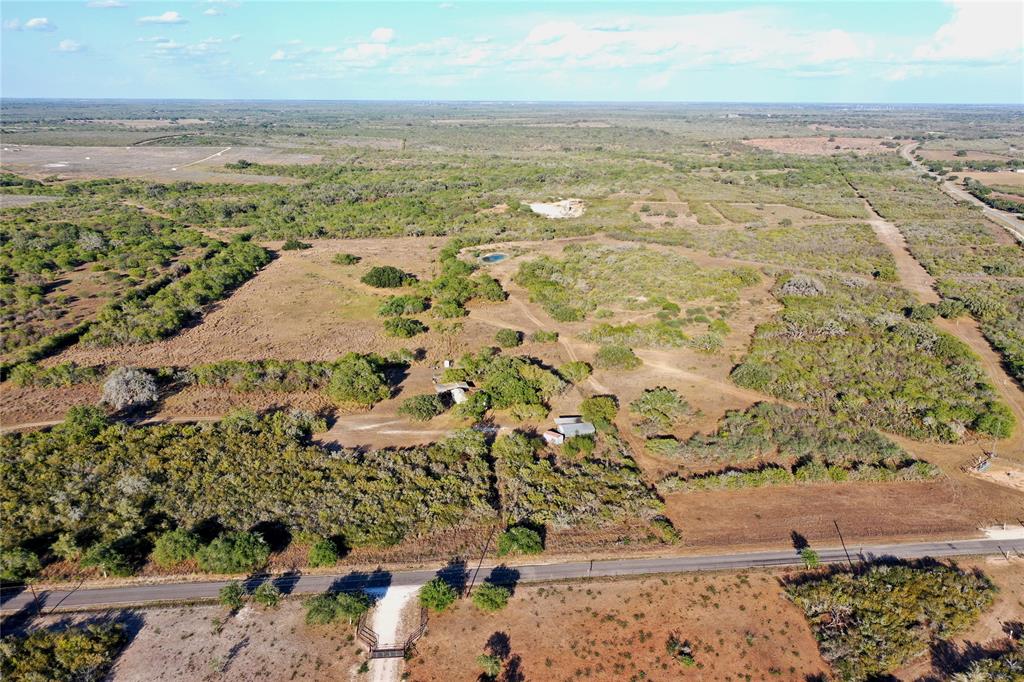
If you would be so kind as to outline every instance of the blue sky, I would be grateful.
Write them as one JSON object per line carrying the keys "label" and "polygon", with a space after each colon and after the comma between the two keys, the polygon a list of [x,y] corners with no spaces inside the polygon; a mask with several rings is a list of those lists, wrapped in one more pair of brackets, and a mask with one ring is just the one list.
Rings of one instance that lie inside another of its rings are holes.
{"label": "blue sky", "polygon": [[196,0],[189,2],[142,2],[130,0],[82,0],[62,2],[10,2],[2,0],[2,93],[4,97],[287,99],[316,99],[900,102],[1022,103],[1024,88],[1022,57],[1024,3],[1017,1],[812,2],[702,3],[676,2],[443,2],[371,3]]}

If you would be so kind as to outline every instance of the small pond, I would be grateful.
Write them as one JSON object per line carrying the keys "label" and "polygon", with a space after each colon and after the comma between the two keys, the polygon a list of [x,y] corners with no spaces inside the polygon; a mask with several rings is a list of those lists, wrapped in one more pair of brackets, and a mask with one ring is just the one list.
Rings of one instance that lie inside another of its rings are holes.
{"label": "small pond", "polygon": [[481,261],[485,263],[493,263],[498,262],[507,258],[507,254],[501,253],[492,253],[481,257]]}

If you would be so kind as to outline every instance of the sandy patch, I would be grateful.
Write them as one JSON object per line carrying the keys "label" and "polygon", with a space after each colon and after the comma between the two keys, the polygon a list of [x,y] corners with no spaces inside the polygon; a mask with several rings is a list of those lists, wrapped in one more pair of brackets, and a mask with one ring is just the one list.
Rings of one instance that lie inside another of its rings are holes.
{"label": "sandy patch", "polygon": [[581,217],[584,213],[585,209],[585,205],[582,200],[569,198],[555,202],[539,202],[527,203],[532,211],[550,219],[561,219]]}

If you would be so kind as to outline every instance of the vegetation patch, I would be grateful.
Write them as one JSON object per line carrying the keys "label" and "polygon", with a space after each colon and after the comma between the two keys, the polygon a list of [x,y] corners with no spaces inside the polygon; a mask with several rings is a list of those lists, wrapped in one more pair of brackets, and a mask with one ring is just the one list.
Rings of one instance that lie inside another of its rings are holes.
{"label": "vegetation patch", "polygon": [[839,570],[824,574],[806,574],[791,582],[786,589],[791,599],[803,609],[818,641],[822,655],[843,680],[864,680],[877,678],[896,669],[927,649],[929,643],[938,638],[948,638],[972,624],[993,601],[995,589],[991,581],[979,572],[966,572],[945,564],[934,562],[871,564],[852,572]]}
{"label": "vegetation patch", "polygon": [[270,254],[263,248],[249,241],[238,239],[223,247],[209,258],[193,264],[189,273],[173,283],[146,297],[131,296],[101,309],[95,321],[81,341],[87,345],[103,346],[132,343],[148,343],[169,336],[179,330],[204,305],[223,297],[236,287],[250,278],[262,267],[270,261]]}
{"label": "vegetation patch", "polygon": [[397,451],[333,452],[309,443],[309,433],[325,428],[303,414],[274,413],[263,416],[243,412],[213,424],[137,426],[109,422],[96,408],[75,408],[63,424],[48,430],[0,436],[0,471],[6,484],[0,492],[0,521],[5,551],[20,546],[45,554],[48,543],[63,533],[86,551],[116,549],[130,570],[148,554],[154,536],[170,527],[188,529],[214,519],[230,532],[243,532],[261,522],[282,522],[292,529],[325,537],[341,536],[349,546],[394,544],[410,533],[456,526],[492,515],[487,443],[482,432],[460,430],[437,444]]}
{"label": "vegetation patch", "polygon": [[633,310],[660,308],[665,300],[679,304],[700,299],[728,302],[737,300],[739,291],[760,281],[760,276],[754,268],[721,269],[700,267],[688,259],[666,251],[657,251],[635,246],[606,247],[589,244],[567,245],[560,260],[545,256],[523,263],[515,276],[515,281],[529,290],[532,301],[540,303],[553,318],[560,321],[579,321],[599,308],[618,308]]}
{"label": "vegetation patch", "polygon": [[774,291],[785,307],[774,319],[757,327],[748,356],[731,374],[735,383],[785,399],[808,403],[832,412],[837,420],[854,421],[914,438],[957,441],[970,429],[986,432],[986,415],[1000,409],[994,392],[976,358],[965,344],[925,323],[906,318],[903,311],[913,309],[915,302],[905,291],[856,278],[831,277],[814,280],[784,274]]}
{"label": "vegetation patch", "polygon": [[662,503],[644,481],[641,472],[622,444],[614,434],[604,434],[594,451],[586,457],[576,458],[550,455],[542,450],[539,443],[518,432],[498,438],[492,449],[503,512],[517,523],[548,524],[564,527],[581,524],[598,525],[621,521],[627,517],[653,519],[662,509]]}
{"label": "vegetation patch", "polygon": [[128,638],[121,624],[93,624],[82,626],[74,626],[59,630],[35,630],[26,635],[7,635],[0,643],[0,673],[4,679],[13,682],[28,682],[38,680],[73,680],[87,682],[97,682],[105,678],[121,650],[128,643]]}

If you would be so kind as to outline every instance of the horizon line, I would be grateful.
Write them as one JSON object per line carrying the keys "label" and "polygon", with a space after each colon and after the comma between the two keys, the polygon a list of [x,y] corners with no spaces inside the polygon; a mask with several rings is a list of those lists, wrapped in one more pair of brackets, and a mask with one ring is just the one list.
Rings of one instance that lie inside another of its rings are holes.
{"label": "horizon line", "polygon": [[736,100],[566,100],[544,99],[378,99],[340,98],[322,99],[300,98],[222,98],[188,97],[159,98],[153,97],[86,97],[64,96],[0,96],[0,103],[11,101],[41,101],[64,102],[69,101],[92,102],[246,102],[327,103],[427,104],[545,104],[598,105],[775,105],[795,106],[871,106],[906,107],[935,106],[958,107],[1015,107],[1024,108],[1024,102],[900,102],[866,101]]}

